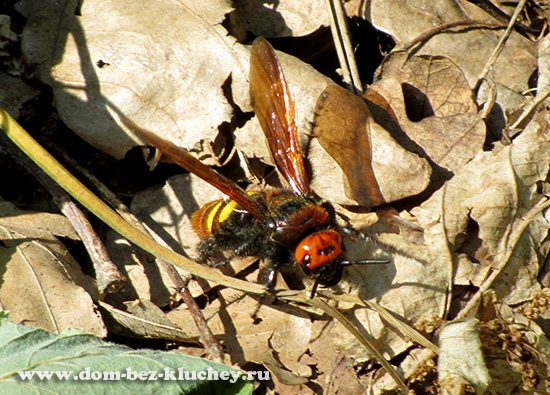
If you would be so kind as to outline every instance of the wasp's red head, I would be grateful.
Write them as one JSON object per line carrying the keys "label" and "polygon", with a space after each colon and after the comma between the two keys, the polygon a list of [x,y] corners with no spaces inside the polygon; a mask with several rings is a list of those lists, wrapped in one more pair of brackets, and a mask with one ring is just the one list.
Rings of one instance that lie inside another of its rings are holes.
{"label": "wasp's red head", "polygon": [[340,281],[343,267],[341,263],[344,259],[345,255],[340,234],[333,230],[326,230],[309,235],[298,244],[295,250],[295,257],[296,261],[304,271],[308,275],[316,279],[317,282],[324,286],[329,286],[334,285]]}

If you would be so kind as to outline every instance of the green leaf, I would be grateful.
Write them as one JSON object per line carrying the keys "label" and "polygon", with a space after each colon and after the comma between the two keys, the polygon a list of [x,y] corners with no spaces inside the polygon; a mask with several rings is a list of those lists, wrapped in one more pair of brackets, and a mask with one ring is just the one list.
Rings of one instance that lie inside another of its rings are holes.
{"label": "green leaf", "polygon": [[[252,381],[247,380],[247,374],[224,365],[174,352],[166,352],[150,350],[137,350],[106,342],[94,336],[78,330],[67,330],[58,336],[40,329],[15,324],[10,321],[6,312],[0,312],[0,393],[11,394],[137,394],[236,394],[243,395],[252,393]],[[227,376],[225,380],[214,378]]]}

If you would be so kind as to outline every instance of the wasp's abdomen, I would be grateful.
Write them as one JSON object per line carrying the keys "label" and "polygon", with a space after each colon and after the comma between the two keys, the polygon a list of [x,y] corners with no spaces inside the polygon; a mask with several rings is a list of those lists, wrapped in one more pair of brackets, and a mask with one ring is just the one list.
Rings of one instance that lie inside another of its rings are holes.
{"label": "wasp's abdomen", "polygon": [[[192,224],[201,241],[199,248],[199,260],[204,263],[216,265],[227,260],[226,252],[231,252],[236,256],[265,256],[269,258],[273,255],[280,255],[280,246],[270,246],[268,242],[270,231],[268,227],[264,222],[257,219],[233,200],[226,200],[220,199],[206,204],[192,216]],[[263,193],[251,192],[259,202],[266,201]],[[285,253],[285,258],[289,255]]]}
{"label": "wasp's abdomen", "polygon": [[220,200],[213,201],[206,204],[203,207],[193,214],[192,219],[192,225],[195,231],[201,239],[207,238],[217,233],[220,224],[227,220],[232,213],[237,208],[238,204],[232,200],[218,199]]}

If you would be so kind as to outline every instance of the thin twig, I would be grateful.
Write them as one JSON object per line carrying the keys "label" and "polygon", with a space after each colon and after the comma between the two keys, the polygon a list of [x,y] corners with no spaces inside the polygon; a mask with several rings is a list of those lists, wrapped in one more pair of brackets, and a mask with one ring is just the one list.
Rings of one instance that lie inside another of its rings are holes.
{"label": "thin twig", "polygon": [[437,34],[442,33],[455,28],[474,29],[504,29],[505,25],[501,24],[497,24],[490,22],[478,20],[462,20],[439,25],[423,33],[411,40],[397,47],[396,50],[403,50],[408,51],[415,46],[426,42]]}
{"label": "thin twig", "polygon": [[72,168],[79,172],[86,180],[88,184],[92,186],[99,194],[102,199],[115,209],[117,213],[129,223],[146,233],[147,230],[140,221],[118,197],[115,193],[114,193],[90,171],[82,166],[64,151],[53,144],[48,144],[44,143],[45,147],[50,150],[54,151],[55,155],[62,158],[63,162],[67,164]]}
{"label": "thin twig", "polygon": [[69,220],[82,241],[90,257],[96,274],[97,286],[100,297],[107,293],[115,292],[126,280],[125,276],[120,273],[115,265],[111,260],[106,249],[90,223],[80,209],[63,189],[49,177],[33,162],[4,134],[0,132],[0,142],[14,160],[24,167],[32,175],[37,179],[52,196],[61,211]]}
{"label": "thin twig", "polygon": [[446,319],[451,307],[453,286],[454,282],[455,269],[453,257],[449,244],[449,240],[446,229],[447,231],[445,220],[445,209],[444,205],[445,201],[445,197],[447,190],[447,183],[445,183],[442,190],[440,203],[441,213],[441,220],[440,225],[442,230],[441,235],[443,239],[445,257],[448,264],[448,288],[446,294],[446,301],[443,313],[441,317],[442,319]]}
{"label": "thin twig", "polygon": [[493,52],[479,76],[474,89],[474,92],[477,92],[482,82],[486,77],[488,73],[491,69],[502,51],[506,42],[510,35],[517,19],[527,0],[521,0],[516,7],[514,12],[506,29],[493,51]]}
{"label": "thin twig", "polygon": [[187,284],[179,290],[184,302],[188,308],[199,332],[199,337],[200,341],[207,351],[211,359],[220,363],[224,363],[224,356],[223,349],[214,336],[202,312],[188,289]]}
{"label": "thin twig", "polygon": [[[476,5],[488,14],[497,20],[505,24],[506,24],[512,19],[509,15],[496,6],[488,0],[466,0],[469,2]],[[516,20],[514,26],[519,33],[529,38],[527,34],[537,35],[541,33],[538,31],[517,21]]]}
{"label": "thin twig", "polygon": [[543,92],[537,93],[536,97],[532,99],[529,103],[527,103],[522,112],[522,113],[514,123],[506,128],[503,132],[503,137],[509,142],[522,130],[519,128],[520,124],[526,120],[538,106],[540,104],[550,96],[550,87],[546,87]]}
{"label": "thin twig", "polygon": [[[75,202],[69,196],[69,195],[49,179],[50,187],[47,187],[50,192],[54,196],[55,200],[59,200],[60,211],[69,219],[82,241],[91,258],[96,276],[97,286],[101,296],[107,293],[114,293],[123,285],[127,282],[126,278],[112,261],[103,243],[93,228],[91,224]],[[52,185],[56,185],[57,192],[52,192]],[[48,177],[42,172],[40,173],[45,177]]]}
{"label": "thin twig", "polygon": [[337,53],[342,71],[343,80],[348,86],[350,90],[358,95],[362,96],[363,92],[363,88],[359,74],[349,33],[345,11],[341,0],[328,0],[329,12],[331,18],[331,22],[330,26]]}

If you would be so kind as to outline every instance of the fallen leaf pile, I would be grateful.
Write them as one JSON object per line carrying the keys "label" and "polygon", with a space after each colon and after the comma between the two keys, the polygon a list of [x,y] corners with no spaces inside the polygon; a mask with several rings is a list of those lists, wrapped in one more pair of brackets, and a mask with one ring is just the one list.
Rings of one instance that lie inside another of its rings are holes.
{"label": "fallen leaf pile", "polygon": [[[406,1],[372,0],[366,9],[356,0],[345,3],[352,32],[370,23],[377,32],[352,38],[357,52],[370,40],[392,39],[395,45],[385,55],[363,97],[351,93],[311,65],[282,51],[277,53],[296,101],[300,140],[312,173],[312,190],[334,204],[343,222],[372,237],[350,236],[346,242],[349,259],[390,258],[391,264],[349,266],[343,282],[319,294],[339,309],[395,368],[416,393],[443,393],[452,386],[485,388],[500,394],[544,393],[548,380],[549,227],[550,117],[548,101],[532,104],[550,91],[548,62],[550,42],[546,35],[548,10],[531,1],[520,15],[521,28],[514,29],[485,78],[479,77],[507,25],[468,1]],[[13,59],[10,71],[24,69],[17,78],[1,72],[0,102],[14,117],[42,90],[51,90],[60,120],[96,149],[119,160],[143,143],[120,122],[121,115],[184,148],[238,182],[261,187],[280,184],[263,133],[250,107],[248,79],[250,38],[262,35],[287,52],[300,54],[303,37],[325,37],[313,41],[321,54],[331,43],[327,27],[330,20],[326,3],[319,0],[268,3],[183,0],[108,1],[46,0],[39,2],[18,2],[15,8],[26,20],[23,30],[9,39],[21,44],[21,58]],[[129,281],[122,289],[107,295],[97,295],[94,280],[71,253],[78,237],[63,216],[18,208],[19,202],[0,201],[0,304],[12,320],[59,333],[70,326],[104,338],[108,332],[132,338],[173,340],[184,353],[206,357],[191,310],[173,298],[185,272],[175,270],[139,250],[115,232],[102,228],[101,235],[112,259]],[[314,307],[273,298],[253,296],[200,279],[189,279],[189,288],[213,334],[223,347],[227,364],[247,370],[270,370],[273,382],[267,393],[394,393],[397,384],[346,326]],[[191,215],[204,204],[224,195],[197,177],[181,172],[133,196],[131,210],[160,243],[193,258],[199,241],[190,224]],[[451,359],[456,358],[448,335],[460,338],[485,365],[460,374],[471,380],[456,384]],[[220,271],[256,283],[258,265],[253,259],[235,259]],[[442,348],[439,381],[435,351],[407,333],[411,327]],[[443,329],[440,345],[436,335],[446,322],[458,319],[466,325]],[[375,303],[380,309],[360,304],[360,299]]]}

